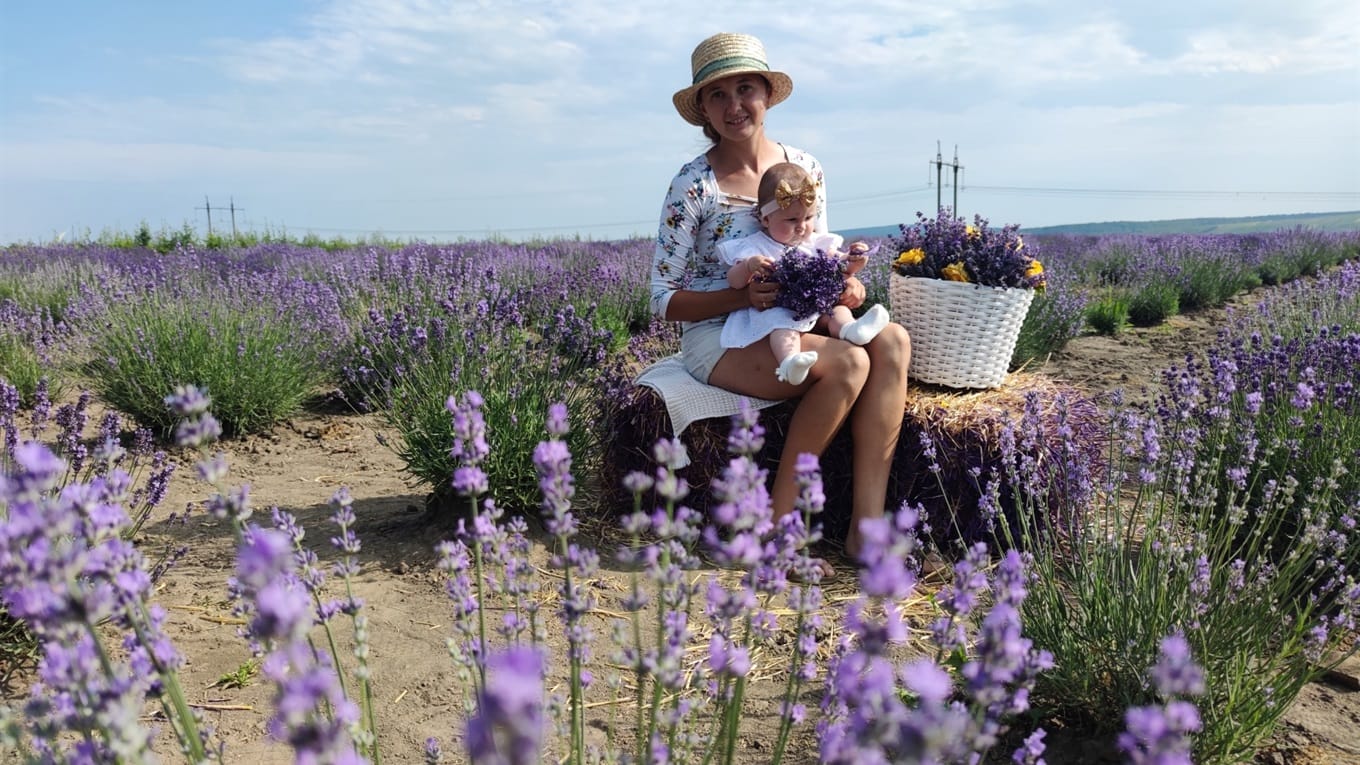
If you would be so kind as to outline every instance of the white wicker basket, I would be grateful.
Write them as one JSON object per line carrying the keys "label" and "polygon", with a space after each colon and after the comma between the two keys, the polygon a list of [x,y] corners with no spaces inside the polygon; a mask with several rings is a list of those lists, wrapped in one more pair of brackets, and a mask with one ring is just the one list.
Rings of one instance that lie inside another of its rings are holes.
{"label": "white wicker basket", "polygon": [[958,388],[978,389],[999,387],[1004,381],[1019,333],[1034,294],[1032,289],[989,287],[938,279],[905,277],[894,272],[890,276],[889,291],[892,315],[909,331],[912,349],[909,376],[919,381]]}

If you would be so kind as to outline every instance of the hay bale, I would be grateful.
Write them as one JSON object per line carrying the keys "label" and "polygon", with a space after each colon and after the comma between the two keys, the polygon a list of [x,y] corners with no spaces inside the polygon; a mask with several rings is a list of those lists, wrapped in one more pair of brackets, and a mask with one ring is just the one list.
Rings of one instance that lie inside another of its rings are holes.
{"label": "hay bale", "polygon": [[[967,545],[977,541],[993,542],[992,522],[979,511],[979,500],[989,477],[999,476],[1000,505],[1014,524],[1016,490],[1034,493],[1035,489],[1012,486],[1002,469],[1003,443],[1008,426],[1035,434],[1018,447],[1031,470],[1032,485],[1047,494],[1030,503],[1052,513],[1083,499],[1091,484],[1060,475],[1064,448],[1075,448],[1080,455],[1077,461],[1094,471],[1104,457],[1105,419],[1098,406],[1080,391],[1035,374],[1016,372],[1001,389],[965,391],[913,385],[904,412],[903,427],[888,484],[889,509],[905,501],[923,506],[934,542],[944,547],[960,539]],[[649,388],[635,386],[614,398],[601,478],[608,508],[616,512],[630,511],[634,499],[622,490],[621,481],[630,471],[654,472],[651,445],[671,432],[663,401]],[[719,418],[694,422],[682,436],[692,463],[679,472],[692,488],[687,504],[702,511],[709,507],[711,482],[728,464],[727,438],[732,423]],[[828,539],[842,539],[850,526],[852,446],[848,426],[837,433],[821,461],[826,502],[822,522]],[[761,411],[759,420],[766,430],[765,445],[756,459],[773,475],[796,402],[787,402]],[[939,469],[934,473],[922,434],[933,444]],[[1052,517],[1033,519],[1043,526],[1052,524]]]}

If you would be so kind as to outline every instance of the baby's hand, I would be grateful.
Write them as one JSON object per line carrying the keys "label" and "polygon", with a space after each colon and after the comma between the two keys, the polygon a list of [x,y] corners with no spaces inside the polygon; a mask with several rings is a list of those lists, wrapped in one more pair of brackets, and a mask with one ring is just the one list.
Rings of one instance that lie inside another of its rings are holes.
{"label": "baby's hand", "polygon": [[760,277],[767,277],[773,274],[774,266],[774,261],[767,256],[757,255],[749,257],[746,261],[746,265],[748,270],[753,278]]}
{"label": "baby's hand", "polygon": [[855,242],[849,246],[849,252],[844,254],[840,266],[840,270],[847,275],[852,275],[857,273],[864,267],[867,262],[869,249],[866,243],[860,242]]}

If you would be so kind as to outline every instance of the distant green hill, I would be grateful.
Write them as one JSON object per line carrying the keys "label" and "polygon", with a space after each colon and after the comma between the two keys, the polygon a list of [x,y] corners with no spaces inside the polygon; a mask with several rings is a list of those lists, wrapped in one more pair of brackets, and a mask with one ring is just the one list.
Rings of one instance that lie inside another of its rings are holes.
{"label": "distant green hill", "polygon": [[[1148,235],[1159,234],[1238,234],[1268,232],[1299,227],[1325,231],[1360,231],[1360,211],[1345,212],[1289,214],[1228,218],[1195,218],[1149,221],[1119,221],[1073,224],[1030,228],[1022,226],[1022,233],[1039,234],[1076,234],[1085,235],[1130,234]],[[883,237],[899,232],[895,225],[870,227],[838,232],[847,237]]]}

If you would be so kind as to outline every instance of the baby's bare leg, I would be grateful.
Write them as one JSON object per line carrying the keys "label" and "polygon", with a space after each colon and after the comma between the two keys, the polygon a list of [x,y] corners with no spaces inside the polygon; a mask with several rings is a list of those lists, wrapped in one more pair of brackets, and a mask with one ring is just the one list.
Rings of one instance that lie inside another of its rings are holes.
{"label": "baby's bare leg", "polygon": [[788,329],[777,329],[772,332],[770,339],[772,351],[780,363],[776,369],[776,378],[780,381],[796,385],[802,384],[807,378],[808,372],[817,361],[819,355],[814,351],[801,351],[802,333]]}
{"label": "baby's bare leg", "polygon": [[849,308],[843,305],[837,305],[824,315],[825,325],[829,336],[836,338],[841,338],[842,329],[855,321],[853,314]]}
{"label": "baby's bare leg", "polygon": [[769,337],[770,346],[776,361],[782,361],[790,355],[797,353],[801,350],[801,334],[793,330],[787,329],[777,329],[772,331]]}

